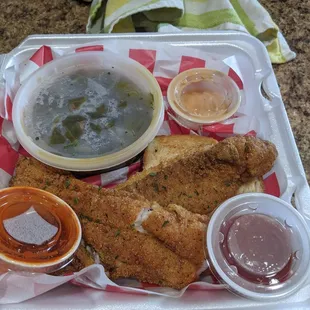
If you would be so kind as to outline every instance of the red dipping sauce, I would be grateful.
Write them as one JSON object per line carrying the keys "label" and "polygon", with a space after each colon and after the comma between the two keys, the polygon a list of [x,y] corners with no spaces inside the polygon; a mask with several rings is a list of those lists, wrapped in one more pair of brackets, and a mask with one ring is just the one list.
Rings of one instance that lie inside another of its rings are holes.
{"label": "red dipping sauce", "polygon": [[290,269],[292,253],[291,240],[291,232],[290,228],[283,225],[275,219],[269,216],[261,214],[247,214],[234,218],[220,228],[225,240],[221,245],[223,253],[228,262],[238,268],[239,275],[252,281],[259,283],[276,283],[285,279]]}
{"label": "red dipping sauce", "polygon": [[288,296],[298,290],[310,276],[310,231],[307,223],[300,213],[290,204],[276,197],[260,193],[249,193],[235,196],[222,203],[213,214],[208,224],[207,237],[208,263],[213,274],[220,282],[226,285],[227,289],[241,296],[257,300],[277,300]]}

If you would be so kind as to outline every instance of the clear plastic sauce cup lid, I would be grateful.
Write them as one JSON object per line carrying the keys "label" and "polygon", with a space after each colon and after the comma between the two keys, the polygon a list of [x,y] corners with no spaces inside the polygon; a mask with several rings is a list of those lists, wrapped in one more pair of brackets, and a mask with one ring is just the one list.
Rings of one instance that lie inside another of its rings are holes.
{"label": "clear plastic sauce cup lid", "polygon": [[309,275],[309,265],[310,243],[309,230],[305,221],[299,213],[292,206],[278,198],[264,194],[242,194],[225,201],[214,213],[209,223],[207,235],[207,245],[210,265],[213,272],[218,279],[227,285],[228,289],[242,296],[254,299],[278,299],[286,296],[296,291]]}
{"label": "clear plastic sauce cup lid", "polygon": [[199,68],[185,71],[176,76],[170,84],[168,91],[168,100],[173,110],[182,117],[191,121],[202,123],[210,123],[223,120],[228,118],[236,112],[240,104],[240,96],[238,88],[234,82],[230,77],[219,71],[207,69],[208,68]]}

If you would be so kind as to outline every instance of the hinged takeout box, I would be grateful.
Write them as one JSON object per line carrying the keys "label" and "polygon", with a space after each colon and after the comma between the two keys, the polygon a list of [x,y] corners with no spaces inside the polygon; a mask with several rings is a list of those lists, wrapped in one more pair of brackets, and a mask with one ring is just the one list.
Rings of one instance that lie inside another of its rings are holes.
{"label": "hinged takeout box", "polygon": [[[98,51],[106,50],[117,51],[136,60],[148,68],[157,79],[165,97],[169,82],[178,72],[195,67],[206,67],[219,70],[226,73],[235,81],[242,93],[242,105],[237,116],[221,123],[204,127],[199,133],[221,140],[234,134],[253,135],[272,141],[278,149],[279,157],[273,169],[264,179],[265,189],[267,193],[277,196],[288,202],[294,197],[297,210],[308,220],[310,213],[310,192],[275,78],[266,50],[259,41],[245,34],[220,32],[186,34],[118,35],[31,36],[4,58],[2,66],[6,84],[3,90],[3,102],[0,108],[1,114],[5,119],[0,120],[2,130],[0,150],[0,185],[5,188],[13,173],[19,152],[23,155],[24,151],[19,145],[10,122],[12,105],[12,100],[19,86],[31,73],[47,62],[68,53],[93,50]],[[202,309],[213,306],[229,308],[253,305],[248,301],[242,300],[222,290],[221,285],[210,284],[194,284],[184,293],[183,297],[175,300],[165,300],[165,305],[169,304],[171,308],[185,308]],[[138,309],[146,303],[150,309],[158,308],[163,301],[162,297],[118,294],[114,292],[130,291],[113,285],[113,283],[102,283],[109,292],[85,290],[82,294],[87,297],[78,301],[84,306],[86,298],[97,298],[94,307],[112,308],[125,306],[131,301],[134,309]],[[13,283],[3,296],[3,302],[12,302],[9,291],[15,289],[14,295],[20,297],[16,301],[23,300],[40,294],[58,285],[57,280],[52,282],[43,278],[37,280],[25,292],[24,285],[17,287],[15,282],[27,283],[25,278],[12,275],[8,283],[6,277],[1,278],[3,286]],[[139,168],[139,162],[132,165],[104,174],[87,177],[86,182],[109,187],[124,181]],[[25,303],[43,309],[42,302],[47,299],[59,302],[59,306],[67,307],[68,303],[62,303],[58,293],[64,291],[69,300],[77,300],[74,292],[80,292],[81,288],[70,288],[66,292],[64,287]],[[167,111],[164,123],[158,134],[198,134],[180,125],[173,115]],[[298,294],[292,296],[286,301],[281,301],[277,303],[280,308],[282,303],[301,302],[309,298],[306,285]],[[139,294],[143,294],[143,288],[158,294],[167,293],[159,289],[141,285]],[[87,278],[81,276],[78,283],[100,288]],[[177,297],[183,293],[170,291],[170,295]],[[265,98],[261,92],[261,86],[269,98]],[[129,283],[125,285],[137,287],[137,283]],[[217,290],[212,293],[207,289]]]}

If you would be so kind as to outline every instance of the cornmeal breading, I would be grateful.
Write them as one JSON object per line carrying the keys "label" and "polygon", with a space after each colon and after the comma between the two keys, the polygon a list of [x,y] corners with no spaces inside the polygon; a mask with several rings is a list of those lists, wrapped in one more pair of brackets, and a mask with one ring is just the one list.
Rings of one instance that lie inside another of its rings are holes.
{"label": "cornmeal breading", "polygon": [[243,188],[246,183],[251,183],[256,178],[260,178],[271,169],[277,156],[277,152],[275,147],[272,143],[256,138],[248,136],[236,136],[224,140],[216,144],[211,148],[205,151],[201,151],[185,156],[178,157],[169,164],[161,164],[136,174],[123,184],[118,185],[118,189],[125,190],[131,193],[142,195],[150,201],[155,201],[164,207],[170,204],[176,204],[182,206],[192,212],[202,214],[209,214],[222,202],[235,195]]}
{"label": "cornmeal breading", "polygon": [[[193,135],[171,135],[169,136],[157,136],[148,146],[145,151],[143,159],[143,169],[153,168],[161,164],[163,167],[170,164],[179,158],[189,156],[198,152],[205,151],[209,149],[218,143],[216,140],[208,137]],[[262,176],[257,178],[254,178],[243,184],[239,188],[236,194],[255,192],[264,192],[264,185]]]}
{"label": "cornmeal breading", "polygon": [[[178,223],[174,209],[178,209],[181,215],[183,207],[171,207],[171,211],[164,209],[157,205],[136,194],[123,191],[102,189],[76,179],[69,173],[48,167],[32,158],[20,158],[16,168],[16,173],[11,182],[11,186],[30,186],[43,189],[57,195],[71,206],[80,218],[82,226],[83,241],[71,265],[66,268],[63,272],[70,272],[79,270],[96,262],[102,262],[111,279],[116,279],[122,277],[133,277],[139,280],[175,288],[181,288],[196,280],[204,260],[204,246],[202,242],[206,227],[207,218],[199,215],[195,215],[185,210],[183,215],[177,216],[183,220]],[[179,231],[183,230],[188,233],[176,237],[171,235],[170,231],[172,226]],[[143,213],[148,214],[148,218],[145,224],[138,221]],[[189,253],[189,244],[191,249],[196,248],[197,258]],[[170,225],[163,225],[162,221],[169,221]],[[143,232],[137,231],[139,225]],[[160,228],[163,232],[153,231]]]}
{"label": "cornmeal breading", "polygon": [[175,205],[170,205],[166,208],[163,208],[156,204],[152,206],[152,212],[150,212],[142,223],[142,227],[148,232],[160,240],[169,248],[179,255],[181,257],[188,259],[196,265],[198,269],[201,268],[206,258],[206,238],[205,240],[207,226],[205,222],[208,222],[207,218],[205,217],[194,214],[179,206]]}
{"label": "cornmeal breading", "polygon": [[150,235],[141,233],[130,228],[114,228],[82,219],[83,235],[86,244],[91,244],[98,253],[102,263],[108,269],[110,278],[112,279],[134,277],[144,282],[155,283],[166,286],[177,288],[182,288],[197,279],[197,269],[194,264],[182,258],[168,248],[161,242]]}

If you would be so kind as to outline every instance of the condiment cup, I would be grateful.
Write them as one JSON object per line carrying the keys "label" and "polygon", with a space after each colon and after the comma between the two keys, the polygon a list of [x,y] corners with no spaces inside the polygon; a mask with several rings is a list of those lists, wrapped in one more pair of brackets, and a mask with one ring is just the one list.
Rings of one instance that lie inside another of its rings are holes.
{"label": "condiment cup", "polygon": [[0,190],[0,260],[2,269],[17,271],[21,271],[46,273],[50,273],[62,268],[70,262],[80,243],[82,234],[81,227],[78,217],[69,205],[55,195],[39,189],[28,187],[12,187]]}
{"label": "condiment cup", "polygon": [[227,289],[238,295],[255,300],[277,300],[285,297],[299,290],[309,276],[310,268],[309,260],[310,254],[310,236],[309,229],[305,220],[293,206],[278,198],[270,195],[259,193],[249,193],[235,196],[222,203],[212,216],[208,226],[207,235],[208,260],[212,271],[219,281],[225,284]]}
{"label": "condiment cup", "polygon": [[184,125],[189,128],[196,130],[201,126],[215,123],[223,121],[232,116],[239,108],[241,101],[240,91],[235,82],[227,75],[219,71],[205,68],[194,68],[183,72],[179,74],[173,79],[169,85],[167,93],[167,97],[169,104],[179,121]]}

